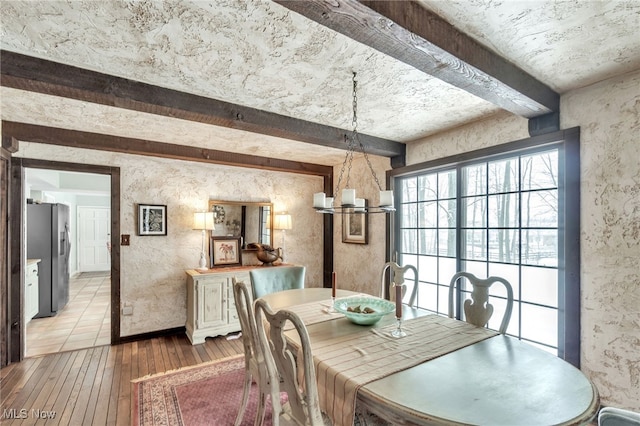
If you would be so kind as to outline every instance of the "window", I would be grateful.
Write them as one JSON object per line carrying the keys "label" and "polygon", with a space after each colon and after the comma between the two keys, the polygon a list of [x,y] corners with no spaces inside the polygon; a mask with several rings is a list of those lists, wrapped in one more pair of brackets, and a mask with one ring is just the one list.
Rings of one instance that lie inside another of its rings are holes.
{"label": "window", "polygon": [[[579,312],[579,273],[579,255],[566,259],[566,241],[575,241],[571,249],[579,251],[579,225],[566,226],[568,216],[571,222],[578,220],[579,198],[576,206],[567,207],[567,197],[578,197],[579,179],[571,174],[576,168],[568,163],[565,142],[524,148],[513,142],[509,151],[491,155],[483,151],[467,154],[465,158],[447,159],[421,167],[414,166],[412,172],[403,174],[398,170],[393,183],[398,208],[395,217],[394,251],[401,265],[412,264],[417,268],[419,277],[418,306],[446,316],[448,312],[448,292],[450,279],[458,271],[470,272],[482,278],[493,275],[505,278],[513,285],[514,305],[507,333],[563,357],[576,365],[579,358]],[[490,303],[495,307],[489,326],[497,329],[506,306],[506,292],[497,285],[491,289]],[[461,286],[463,294],[471,291]]]}

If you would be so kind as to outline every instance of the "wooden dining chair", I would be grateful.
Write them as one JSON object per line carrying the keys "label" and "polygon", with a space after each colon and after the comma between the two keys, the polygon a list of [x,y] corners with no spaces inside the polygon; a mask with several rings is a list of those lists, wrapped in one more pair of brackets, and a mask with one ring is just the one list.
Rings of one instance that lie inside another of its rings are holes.
{"label": "wooden dining chair", "polygon": [[[412,265],[406,265],[402,267],[395,262],[390,261],[385,264],[382,270],[381,279],[381,289],[380,298],[386,298],[385,290],[387,289],[387,282],[385,279],[386,271],[390,270],[390,283],[403,284],[405,283],[405,273],[410,270],[413,271],[413,285],[411,291],[411,295],[407,304],[412,307],[417,303],[418,277],[417,269]],[[407,289],[406,284],[403,293],[403,300]],[[389,286],[389,294],[393,293]]]}
{"label": "wooden dining chair", "polygon": [[452,277],[449,288],[449,298],[448,315],[451,319],[455,317],[454,307],[455,297],[455,288],[460,278],[466,278],[472,286],[471,298],[464,301],[463,307],[466,321],[479,327],[483,327],[487,325],[493,313],[494,307],[488,302],[489,290],[493,283],[498,282],[502,283],[505,287],[507,292],[507,303],[504,315],[500,326],[498,330],[501,334],[505,334],[510,320],[513,304],[513,292],[512,287],[508,281],[503,278],[492,276],[485,279],[481,279],[470,273],[466,272],[458,272]]}
{"label": "wooden dining chair", "polygon": [[254,268],[250,270],[250,277],[254,299],[257,299],[267,294],[290,289],[299,289],[304,288],[305,274],[306,269],[304,266],[274,267],[268,267]]}
{"label": "wooden dining chair", "polygon": [[[316,426],[332,425],[330,420],[322,414],[319,403],[316,375],[308,332],[304,323],[294,312],[284,309],[274,313],[266,301],[259,299],[254,303],[258,338],[264,352],[272,355],[274,363],[281,378],[280,388],[288,393],[288,402],[284,405],[277,419],[274,411],[274,424]],[[289,345],[285,333],[285,326],[288,322],[292,324],[300,339],[300,350],[296,351]]]}
{"label": "wooden dining chair", "polygon": [[241,328],[245,363],[245,373],[243,394],[239,410],[234,425],[239,426],[242,422],[247,405],[253,379],[258,384],[259,394],[258,406],[254,424],[256,426],[262,425],[264,421],[267,396],[270,397],[274,413],[281,412],[280,403],[279,378],[273,364],[269,365],[265,360],[265,357],[258,339],[253,306],[253,299],[247,285],[233,277],[232,279],[235,304]]}

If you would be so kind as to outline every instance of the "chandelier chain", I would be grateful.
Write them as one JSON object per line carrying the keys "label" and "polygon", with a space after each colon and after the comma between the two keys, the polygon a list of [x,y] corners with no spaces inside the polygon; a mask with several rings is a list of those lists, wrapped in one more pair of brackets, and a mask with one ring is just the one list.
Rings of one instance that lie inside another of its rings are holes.
{"label": "chandelier chain", "polygon": [[346,178],[345,187],[348,188],[350,183],[350,173],[352,169],[353,157],[354,151],[358,148],[363,154],[369,169],[379,190],[382,191],[382,186],[375,172],[369,157],[362,142],[359,137],[358,128],[358,123],[357,110],[358,104],[357,89],[356,72],[353,72],[353,81],[352,108],[353,112],[352,121],[352,136],[350,137],[345,134],[344,139],[347,146],[347,151],[344,158],[334,192],[334,196],[337,196],[346,170]]}

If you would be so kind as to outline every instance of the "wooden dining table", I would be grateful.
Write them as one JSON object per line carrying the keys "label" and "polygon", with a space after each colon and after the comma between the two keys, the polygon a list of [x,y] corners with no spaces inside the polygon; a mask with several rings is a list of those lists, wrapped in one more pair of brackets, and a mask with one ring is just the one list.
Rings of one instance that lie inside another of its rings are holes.
{"label": "wooden dining table", "polygon": [[[577,368],[548,352],[512,337],[495,333],[480,337],[479,341],[443,353],[427,360],[368,382],[357,388],[356,399],[356,411],[365,418],[374,419],[375,425],[429,425],[438,424],[517,425],[573,425],[586,424],[594,419],[599,408],[599,395],[593,383]],[[382,331],[394,326],[396,320],[393,314],[387,315],[376,324],[368,326],[355,325],[342,315],[325,313],[331,303],[331,289],[319,288],[305,288],[268,294],[262,297],[274,310],[301,308],[301,317],[306,323],[313,349],[329,342],[357,342],[366,333],[382,336]],[[414,324],[414,333],[418,333],[417,325],[435,322],[448,327],[469,326],[459,321],[439,316],[424,310],[412,308],[405,305],[403,309],[403,323],[407,326]],[[409,353],[418,342],[407,340],[407,348],[397,344],[398,349],[389,349],[389,357],[396,352]],[[344,290],[337,290],[337,299],[360,294]],[[316,364],[323,362],[323,351],[313,352]],[[295,345],[296,337],[293,332],[291,338]],[[347,424],[339,419],[334,424]]]}

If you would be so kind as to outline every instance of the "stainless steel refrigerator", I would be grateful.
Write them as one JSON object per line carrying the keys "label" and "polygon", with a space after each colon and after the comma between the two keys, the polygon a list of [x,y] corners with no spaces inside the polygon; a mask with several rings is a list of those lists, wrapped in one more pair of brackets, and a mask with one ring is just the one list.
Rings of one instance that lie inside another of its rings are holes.
{"label": "stainless steel refrigerator", "polygon": [[69,296],[69,255],[71,247],[70,234],[69,207],[64,204],[40,203],[42,204],[27,204],[27,258],[32,259],[41,259],[39,266],[39,312],[34,318],[48,317],[53,316],[67,304]]}

